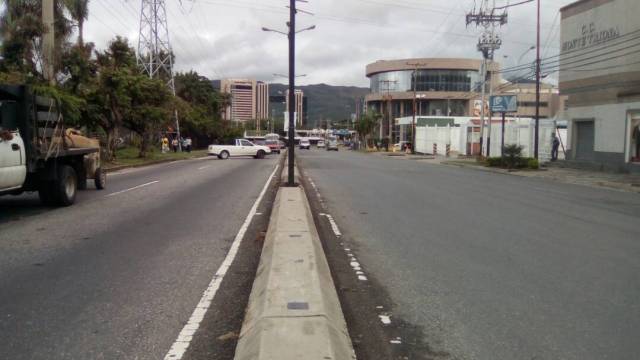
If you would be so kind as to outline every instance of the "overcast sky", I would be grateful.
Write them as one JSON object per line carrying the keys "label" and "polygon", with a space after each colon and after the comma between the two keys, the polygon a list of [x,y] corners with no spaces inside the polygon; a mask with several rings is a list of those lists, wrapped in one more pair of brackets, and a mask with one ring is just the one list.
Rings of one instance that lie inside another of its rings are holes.
{"label": "overcast sky", "polygon": [[[476,41],[482,30],[472,26],[466,27],[464,17],[480,0],[308,0],[308,4],[299,2],[299,7],[316,15],[299,14],[298,29],[313,25],[318,26],[315,30],[299,33],[297,40],[297,74],[308,74],[296,81],[301,84],[317,84],[368,86],[369,82],[365,75],[366,64],[382,59],[421,57],[457,57],[480,58],[480,53],[476,51]],[[171,41],[176,57],[175,69],[179,71],[194,70],[212,79],[227,77],[249,77],[270,82],[287,82],[282,78],[274,78],[273,73],[287,74],[287,38],[280,34],[260,31],[263,26],[285,31],[288,18],[287,0],[181,0],[166,0]],[[85,39],[96,43],[102,49],[115,34],[124,35],[137,48],[141,0],[90,0],[90,18],[85,27]],[[503,67],[514,66],[519,58],[530,46],[535,45],[535,2],[509,8],[509,23],[499,30],[504,44],[494,57],[503,63]],[[543,5],[542,16],[542,53],[546,56],[557,54],[559,45],[559,8],[576,0],[541,0]],[[529,51],[520,64],[533,61],[535,52]],[[523,0],[495,0],[498,6]]]}

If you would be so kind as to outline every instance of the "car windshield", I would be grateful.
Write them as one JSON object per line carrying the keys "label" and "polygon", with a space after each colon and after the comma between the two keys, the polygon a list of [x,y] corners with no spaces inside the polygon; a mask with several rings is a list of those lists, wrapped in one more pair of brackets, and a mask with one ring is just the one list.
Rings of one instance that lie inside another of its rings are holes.
{"label": "car windshield", "polygon": [[640,360],[640,0],[0,0],[0,360],[124,359],[499,360]]}

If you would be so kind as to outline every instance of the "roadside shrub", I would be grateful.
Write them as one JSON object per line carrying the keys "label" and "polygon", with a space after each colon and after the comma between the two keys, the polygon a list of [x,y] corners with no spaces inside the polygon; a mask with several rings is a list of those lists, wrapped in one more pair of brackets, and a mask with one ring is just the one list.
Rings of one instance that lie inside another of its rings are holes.
{"label": "roadside shrub", "polygon": [[505,162],[508,168],[514,168],[518,167],[521,162],[523,146],[515,144],[510,144],[504,146],[504,152]]}
{"label": "roadside shrub", "polygon": [[500,167],[504,166],[503,159],[500,157],[490,157],[485,159],[487,166],[492,167]]}
{"label": "roadside shrub", "polygon": [[529,158],[528,160],[528,164],[527,164],[529,169],[539,169],[539,162],[537,159],[533,158]]}

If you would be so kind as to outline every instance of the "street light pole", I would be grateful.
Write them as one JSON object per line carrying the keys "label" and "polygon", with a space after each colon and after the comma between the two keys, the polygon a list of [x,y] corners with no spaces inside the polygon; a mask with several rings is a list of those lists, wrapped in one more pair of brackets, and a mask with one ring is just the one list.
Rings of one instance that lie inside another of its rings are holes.
{"label": "street light pole", "polygon": [[539,152],[539,129],[540,107],[540,90],[541,70],[540,47],[540,0],[537,0],[537,33],[536,56],[536,101],[535,124],[534,149],[534,158],[538,160]]}
{"label": "street light pole", "polygon": [[288,115],[289,119],[288,136],[289,143],[288,144],[288,186],[291,187],[295,186],[294,167],[295,132],[294,128],[295,94],[295,39],[296,29],[295,25],[296,11],[296,0],[290,0],[289,39],[289,98]]}

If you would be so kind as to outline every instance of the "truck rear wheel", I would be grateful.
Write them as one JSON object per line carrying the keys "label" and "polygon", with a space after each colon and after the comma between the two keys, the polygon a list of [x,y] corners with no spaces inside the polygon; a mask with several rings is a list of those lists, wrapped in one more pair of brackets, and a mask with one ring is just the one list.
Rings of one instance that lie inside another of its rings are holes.
{"label": "truck rear wheel", "polygon": [[73,168],[67,165],[63,165],[58,168],[58,175],[53,187],[55,199],[58,204],[64,206],[69,206],[73,204],[76,196],[78,183],[76,174]]}
{"label": "truck rear wheel", "polygon": [[107,179],[106,172],[100,167],[96,169],[94,176],[94,181],[96,189],[101,190],[103,190],[106,186]]}
{"label": "truck rear wheel", "polygon": [[219,159],[225,160],[229,158],[229,153],[225,150],[223,151],[218,155]]}

